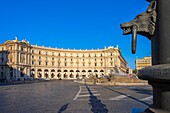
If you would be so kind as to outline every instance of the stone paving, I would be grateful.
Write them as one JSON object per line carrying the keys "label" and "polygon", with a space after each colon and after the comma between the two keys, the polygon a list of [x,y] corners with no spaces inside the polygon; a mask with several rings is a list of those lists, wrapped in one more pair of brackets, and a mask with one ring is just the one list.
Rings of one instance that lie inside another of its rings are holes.
{"label": "stone paving", "polygon": [[[152,90],[150,86],[141,86],[143,87],[135,86],[106,86],[88,85],[75,83],[72,81],[66,81],[54,80],[56,81],[33,82],[22,84],[0,85],[0,113],[98,113],[129,113],[135,108],[145,109],[148,105],[152,103]],[[83,90],[80,91],[80,86]],[[147,100],[140,100],[145,98]],[[127,95],[126,97],[121,95]],[[116,97],[118,99],[112,99]],[[77,94],[77,98],[75,98]],[[79,91],[81,92],[78,94]]]}

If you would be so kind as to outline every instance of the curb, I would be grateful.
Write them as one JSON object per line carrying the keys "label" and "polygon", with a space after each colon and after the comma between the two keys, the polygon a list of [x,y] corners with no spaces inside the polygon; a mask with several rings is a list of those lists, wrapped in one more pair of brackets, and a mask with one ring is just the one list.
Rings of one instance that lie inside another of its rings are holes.
{"label": "curb", "polygon": [[[150,85],[147,83],[124,83],[114,82],[112,83],[97,83],[94,85],[107,85],[114,86],[118,85],[123,86],[134,86],[138,85],[141,86],[139,85],[143,86]],[[82,84],[94,84],[91,82],[86,82],[78,81],[74,81],[74,82]]]}

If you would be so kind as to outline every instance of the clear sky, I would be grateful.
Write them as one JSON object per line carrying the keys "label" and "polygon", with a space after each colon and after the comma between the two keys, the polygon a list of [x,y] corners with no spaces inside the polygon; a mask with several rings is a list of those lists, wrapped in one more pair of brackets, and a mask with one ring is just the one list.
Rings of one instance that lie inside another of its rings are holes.
{"label": "clear sky", "polygon": [[7,40],[13,40],[16,35],[19,40],[25,39],[32,44],[37,44],[41,47],[43,45],[47,47],[51,46],[52,47],[76,49],[96,49],[100,48],[101,49],[105,47],[118,45],[121,50],[123,56],[126,60],[128,62],[128,66],[134,69],[135,67],[135,59],[140,58],[151,55],[151,46],[150,42],[147,38],[138,35],[137,46],[137,52],[133,55],[131,52],[131,35],[123,36],[123,32],[120,28],[120,24],[128,21],[133,20],[136,15],[146,11],[149,3],[144,0],[0,0],[0,43],[3,43]]}

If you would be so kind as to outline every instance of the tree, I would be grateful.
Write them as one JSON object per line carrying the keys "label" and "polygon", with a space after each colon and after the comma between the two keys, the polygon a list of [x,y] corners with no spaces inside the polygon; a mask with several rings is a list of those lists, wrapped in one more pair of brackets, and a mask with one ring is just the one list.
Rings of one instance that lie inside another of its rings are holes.
{"label": "tree", "polygon": [[132,73],[137,74],[137,70],[136,69],[132,71],[134,72]]}

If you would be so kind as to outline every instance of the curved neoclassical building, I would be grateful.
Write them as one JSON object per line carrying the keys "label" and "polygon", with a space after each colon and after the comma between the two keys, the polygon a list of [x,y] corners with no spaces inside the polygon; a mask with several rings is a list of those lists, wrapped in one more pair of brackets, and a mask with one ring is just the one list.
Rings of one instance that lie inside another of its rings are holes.
{"label": "curved neoclassical building", "polygon": [[112,46],[107,48],[94,50],[77,50],[52,48],[34,45],[30,45],[29,42],[28,42],[24,40],[20,41],[16,39],[14,40],[9,40],[2,44],[0,44],[0,75],[1,79],[11,80],[26,79],[31,77],[32,78],[41,78],[60,79],[58,78],[65,79],[74,79],[86,77],[91,77],[89,76],[95,75],[96,77],[100,77],[105,75],[109,75],[110,73],[125,74],[127,73],[127,64],[126,60],[122,57],[121,52],[118,47],[112,47]]}

